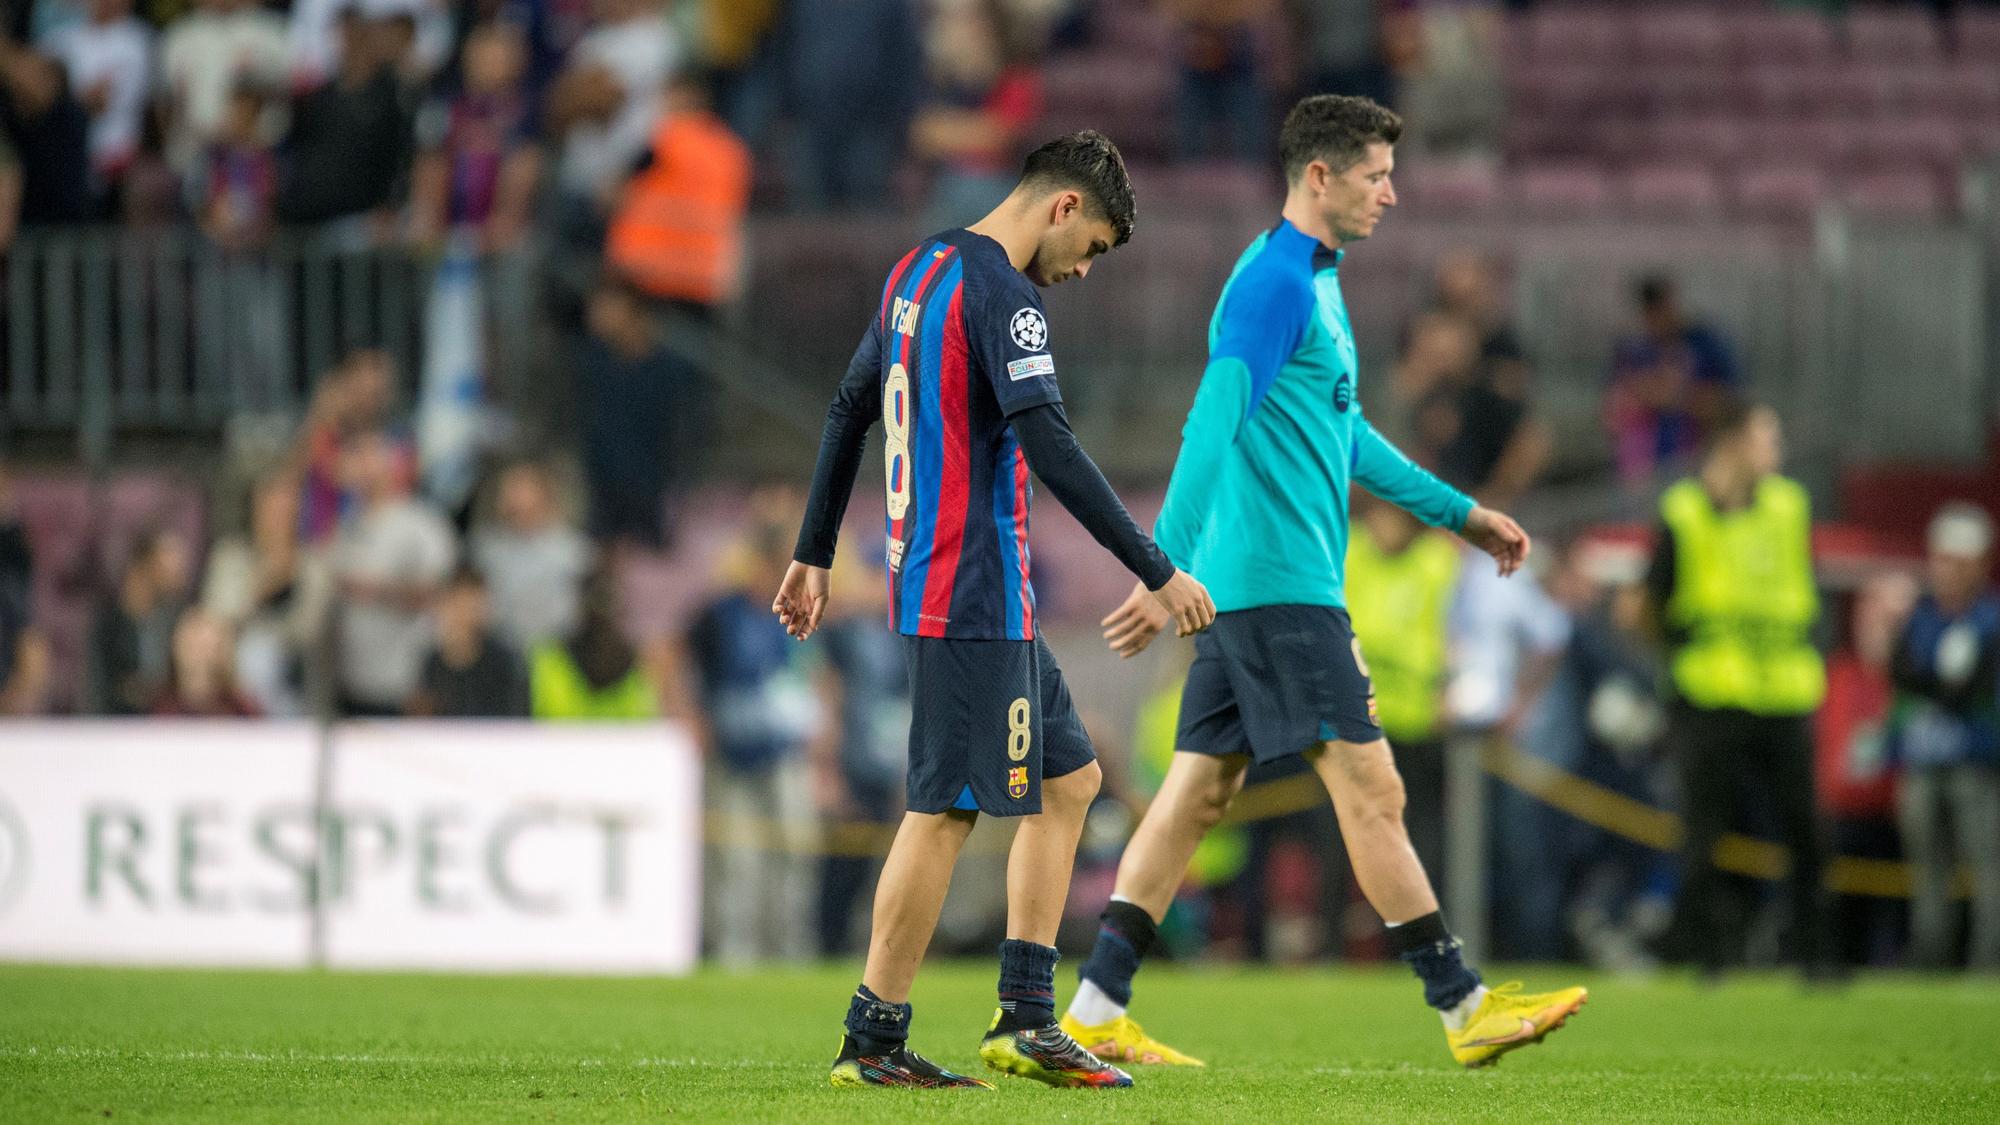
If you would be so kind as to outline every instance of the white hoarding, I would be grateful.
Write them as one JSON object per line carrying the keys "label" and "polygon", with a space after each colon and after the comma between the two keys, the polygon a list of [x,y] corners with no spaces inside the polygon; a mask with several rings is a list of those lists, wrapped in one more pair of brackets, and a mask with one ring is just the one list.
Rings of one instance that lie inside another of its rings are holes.
{"label": "white hoarding", "polygon": [[693,746],[678,728],[660,724],[586,726],[391,722],[337,727],[328,740],[305,724],[133,721],[0,724],[0,959],[192,965],[395,967],[488,971],[678,972],[692,967],[697,953],[700,780]]}
{"label": "white hoarding", "polygon": [[323,881],[326,960],[329,966],[652,973],[685,971],[696,961],[701,786],[693,748],[677,728],[654,725],[578,725],[359,723],[337,729],[328,781],[336,820],[329,828]]}
{"label": "white hoarding", "polygon": [[0,724],[0,959],[202,965],[302,966],[308,963],[316,846],[312,797],[317,735],[305,724],[123,721]]}

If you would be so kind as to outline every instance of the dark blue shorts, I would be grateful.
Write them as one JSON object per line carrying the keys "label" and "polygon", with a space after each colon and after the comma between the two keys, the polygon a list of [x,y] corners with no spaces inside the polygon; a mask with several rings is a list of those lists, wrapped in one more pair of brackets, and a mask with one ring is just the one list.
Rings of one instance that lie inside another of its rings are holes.
{"label": "dark blue shorts", "polygon": [[1210,629],[1196,637],[1196,655],[1183,691],[1176,745],[1177,750],[1216,755],[1247,754],[1260,764],[1295,755],[1333,739],[1362,745],[1384,737],[1377,720],[1372,686],[1346,610],[1327,606],[1282,605],[1219,613]]}
{"label": "dark blue shorts", "polygon": [[912,812],[937,813],[953,808],[972,809],[994,816],[1019,816],[1040,813],[1042,779],[1060,777],[1089,765],[1096,757],[1052,653],[1043,641],[975,640],[906,636],[904,640],[910,678],[912,707],[907,806]]}

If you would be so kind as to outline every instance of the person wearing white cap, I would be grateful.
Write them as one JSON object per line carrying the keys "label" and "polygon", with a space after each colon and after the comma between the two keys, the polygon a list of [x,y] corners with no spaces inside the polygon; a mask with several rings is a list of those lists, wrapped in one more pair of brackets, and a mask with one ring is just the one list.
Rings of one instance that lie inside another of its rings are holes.
{"label": "person wearing white cap", "polygon": [[2000,599],[1989,579],[1995,525],[1986,511],[1970,503],[1954,502],[1939,508],[1928,529],[1928,589],[1913,610],[1892,657],[1891,676],[1898,696],[1892,716],[1892,748],[1904,768],[1899,809],[1904,850],[1913,867],[1912,960],[1925,968],[1944,968],[1957,962],[1957,911],[1952,890],[1959,864],[1969,865],[1974,875],[1970,933],[1965,952],[1969,968],[2000,971]]}

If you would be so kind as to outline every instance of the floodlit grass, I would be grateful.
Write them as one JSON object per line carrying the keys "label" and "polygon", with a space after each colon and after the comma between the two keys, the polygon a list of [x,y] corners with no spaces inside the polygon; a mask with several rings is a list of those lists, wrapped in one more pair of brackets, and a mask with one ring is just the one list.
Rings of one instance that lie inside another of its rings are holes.
{"label": "floodlit grass", "polygon": [[[74,1120],[455,1121],[733,1120],[738,1121],[1218,1121],[1417,1120],[1484,1122],[1607,1120],[2000,1120],[2000,983],[1937,978],[1870,977],[1840,992],[1807,992],[1789,978],[1744,978],[1711,990],[1682,977],[1641,984],[1540,968],[1525,974],[1531,990],[1582,980],[1593,988],[1589,1006],[1562,1031],[1485,1072],[1467,1073],[1451,1065],[1436,1018],[1421,1006],[1416,983],[1398,970],[1291,971],[1146,969],[1137,1013],[1159,1037],[1211,1061],[1207,1071],[1139,1070],[1131,1091],[1058,1091],[1003,1077],[996,1092],[833,1091],[825,1080],[856,967],[630,980],[117,970],[0,966],[0,1123]],[[915,1047],[945,1065],[977,1072],[976,1043],[993,1009],[991,965],[933,964],[916,993]]]}

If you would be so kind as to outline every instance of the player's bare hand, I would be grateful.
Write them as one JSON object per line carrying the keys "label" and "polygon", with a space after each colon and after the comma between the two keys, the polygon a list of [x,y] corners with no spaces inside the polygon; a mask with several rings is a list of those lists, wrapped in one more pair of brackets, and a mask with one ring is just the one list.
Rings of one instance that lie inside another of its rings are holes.
{"label": "player's bare hand", "polygon": [[791,636],[800,640],[806,639],[819,627],[828,601],[830,588],[830,570],[795,561],[790,564],[772,605],[772,609]]}
{"label": "player's bare hand", "polygon": [[1128,597],[1114,612],[1102,619],[1103,635],[1112,650],[1124,659],[1141,653],[1156,635],[1173,621],[1169,611],[1139,582]]}
{"label": "player's bare hand", "polygon": [[1177,636],[1186,637],[1204,630],[1212,624],[1216,613],[1214,604],[1205,587],[1185,571],[1176,570],[1172,578],[1158,590],[1151,592],[1151,597],[1164,608],[1175,625]]}
{"label": "player's bare hand", "polygon": [[1511,576],[1526,562],[1531,550],[1531,539],[1515,520],[1503,513],[1483,507],[1474,507],[1460,532],[1462,538],[1492,556],[1496,561],[1501,577]]}

